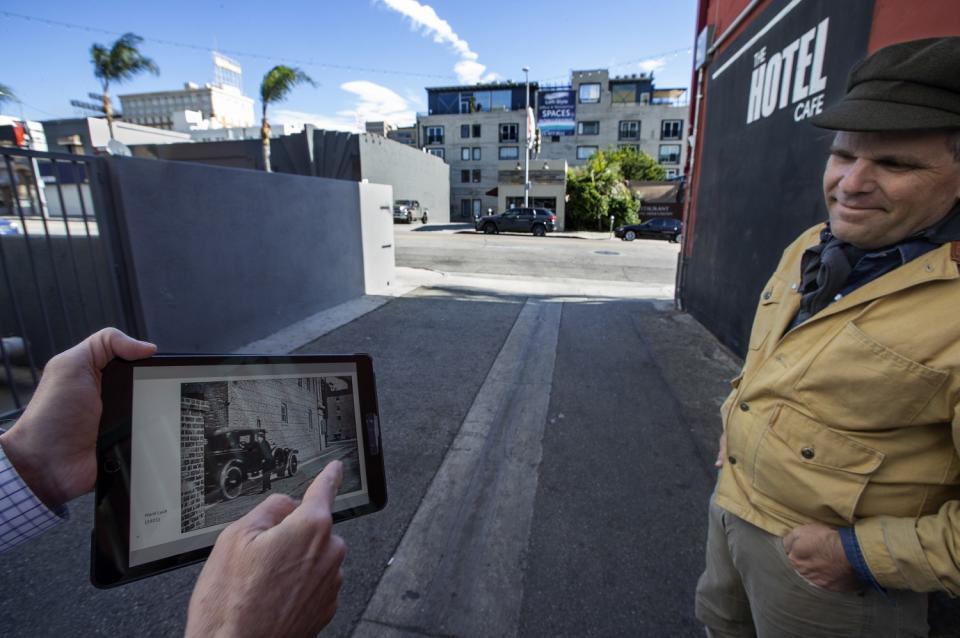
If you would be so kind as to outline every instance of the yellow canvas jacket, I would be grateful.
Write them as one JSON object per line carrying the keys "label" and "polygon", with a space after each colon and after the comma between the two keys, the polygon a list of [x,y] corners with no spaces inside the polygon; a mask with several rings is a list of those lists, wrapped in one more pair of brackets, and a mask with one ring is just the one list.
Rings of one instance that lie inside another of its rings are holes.
{"label": "yellow canvas jacket", "polygon": [[854,526],[866,561],[877,581],[885,587],[921,591],[945,590],[960,596],[960,277],[949,243],[907,263],[839,299],[793,330],[786,332],[799,307],[800,260],[805,249],[818,243],[821,224],[808,230],[786,249],[778,268],[761,292],[742,374],[733,381],[733,391],[721,408],[729,455],[721,471],[716,494],[717,505],[780,537],[799,525],[818,522],[834,526]]}

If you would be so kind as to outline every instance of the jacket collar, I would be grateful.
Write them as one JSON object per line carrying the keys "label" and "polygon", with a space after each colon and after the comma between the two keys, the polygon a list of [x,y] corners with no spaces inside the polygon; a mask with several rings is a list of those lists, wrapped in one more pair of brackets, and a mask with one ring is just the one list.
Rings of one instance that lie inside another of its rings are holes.
{"label": "jacket collar", "polygon": [[[953,244],[948,242],[931,251],[860,287],[825,308],[794,329],[799,330],[805,326],[848,309],[915,286],[939,280],[951,280],[960,278],[958,271],[960,263],[953,259],[952,251],[956,250],[960,255],[960,248],[953,248]],[[777,327],[782,336],[799,309],[801,296],[796,288],[784,300],[785,307],[781,317],[781,325]],[[805,249],[819,242],[819,233],[814,233]],[[792,283],[799,284],[799,274],[793,273],[797,280]]]}

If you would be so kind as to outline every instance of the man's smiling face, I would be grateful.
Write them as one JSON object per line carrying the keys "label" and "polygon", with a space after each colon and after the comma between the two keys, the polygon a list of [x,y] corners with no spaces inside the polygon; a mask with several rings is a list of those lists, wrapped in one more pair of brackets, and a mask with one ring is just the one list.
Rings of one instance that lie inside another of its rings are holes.
{"label": "man's smiling face", "polygon": [[942,219],[960,199],[960,165],[948,143],[950,133],[943,131],[851,132],[840,131],[835,137],[823,177],[823,188],[832,231],[835,236],[859,248],[874,249],[896,243]]}

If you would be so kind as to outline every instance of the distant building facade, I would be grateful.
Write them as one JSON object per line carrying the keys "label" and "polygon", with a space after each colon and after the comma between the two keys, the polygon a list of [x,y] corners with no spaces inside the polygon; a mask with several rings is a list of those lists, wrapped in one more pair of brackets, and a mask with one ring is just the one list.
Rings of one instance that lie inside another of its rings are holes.
{"label": "distant building facade", "polygon": [[[649,154],[665,168],[668,179],[679,177],[686,155],[687,89],[657,89],[648,73],[612,78],[607,70],[573,71],[569,84],[546,86],[531,81],[529,102],[541,133],[541,147],[537,160],[562,160],[572,167],[583,165],[597,150],[630,146]],[[450,164],[451,219],[469,219],[517,202],[515,197],[500,198],[497,189],[502,171],[513,162],[515,170],[522,170],[527,142],[527,128],[525,84],[504,82],[481,85],[427,88],[428,112],[418,115],[416,144]],[[539,198],[538,206],[549,206],[549,197],[539,197],[534,183],[531,187],[531,199]]]}
{"label": "distant building facade", "polygon": [[383,121],[370,121],[365,123],[365,131],[370,134],[376,134],[384,137],[388,137],[390,132],[396,129],[396,126],[389,122]]}
{"label": "distant building facade", "polygon": [[124,121],[169,130],[175,130],[175,113],[187,111],[200,111],[203,119],[215,122],[216,128],[251,127],[256,124],[253,99],[242,94],[241,86],[242,69],[235,61],[218,54],[214,54],[214,68],[215,82],[200,86],[191,82],[185,83],[184,89],[176,90],[120,95]]}
{"label": "distant building facade", "polygon": [[387,138],[396,142],[417,148],[419,148],[419,137],[418,132],[419,128],[415,123],[414,125],[405,127],[398,127],[394,130],[388,131],[386,135]]}

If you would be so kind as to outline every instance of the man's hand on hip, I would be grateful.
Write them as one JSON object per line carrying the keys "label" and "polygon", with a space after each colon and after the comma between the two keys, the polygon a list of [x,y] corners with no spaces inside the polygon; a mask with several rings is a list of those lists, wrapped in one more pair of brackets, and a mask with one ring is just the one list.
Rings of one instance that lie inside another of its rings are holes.
{"label": "man's hand on hip", "polygon": [[840,592],[860,590],[862,584],[847,559],[838,530],[822,524],[811,524],[795,528],[783,538],[783,545],[787,555],[798,574],[811,583],[829,590]]}
{"label": "man's hand on hip", "polygon": [[724,432],[721,436],[719,440],[719,449],[715,464],[716,468],[722,468],[723,465],[727,456],[727,452],[726,433]]}

